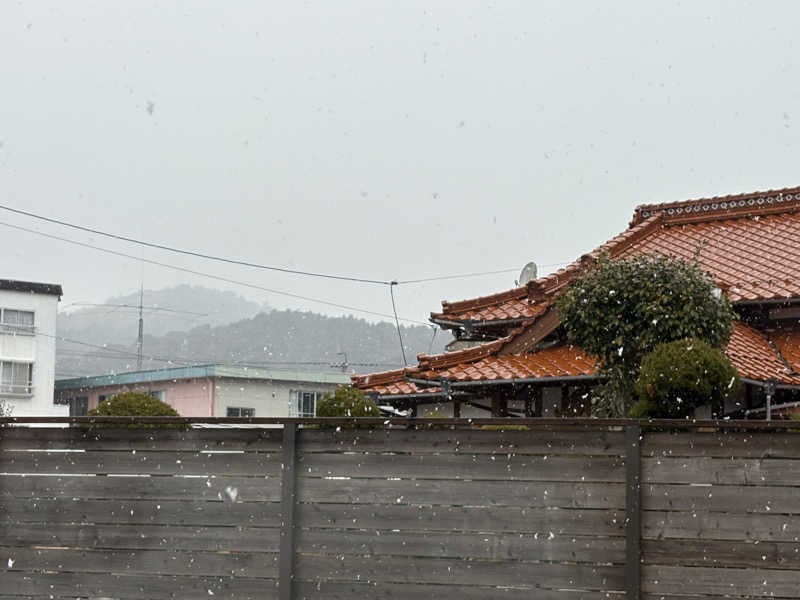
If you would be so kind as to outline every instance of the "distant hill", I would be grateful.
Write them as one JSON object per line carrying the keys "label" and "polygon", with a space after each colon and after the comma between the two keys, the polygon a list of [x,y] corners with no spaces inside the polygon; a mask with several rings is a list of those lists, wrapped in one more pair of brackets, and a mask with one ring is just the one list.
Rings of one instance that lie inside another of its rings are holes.
{"label": "distant hill", "polygon": [[[146,334],[160,336],[173,331],[187,331],[201,325],[217,326],[253,317],[260,312],[270,310],[266,304],[260,305],[230,291],[224,291],[186,284],[159,290],[144,290],[143,300]],[[70,305],[58,315],[58,335],[66,337],[72,337],[95,344],[129,344],[137,339],[138,331],[138,312],[139,292],[127,295],[110,298],[100,305]]]}
{"label": "distant hill", "polygon": [[[401,367],[403,363],[395,325],[387,322],[374,324],[355,317],[329,317],[311,312],[266,310],[229,292],[180,286],[157,292],[145,292],[145,305],[204,313],[208,317],[152,312],[145,316],[144,356],[143,369],[153,369],[176,365],[216,362],[261,365],[277,369],[369,372]],[[92,316],[87,313],[98,310],[111,311],[114,307],[85,307],[83,313],[59,316],[58,336],[106,347],[98,349],[62,341],[57,342],[57,378],[136,370],[137,311]],[[426,326],[401,327],[407,359],[412,363],[419,352],[441,352],[451,337]],[[108,300],[107,304],[138,304],[138,294]],[[178,300],[188,295],[196,296],[192,302]]]}

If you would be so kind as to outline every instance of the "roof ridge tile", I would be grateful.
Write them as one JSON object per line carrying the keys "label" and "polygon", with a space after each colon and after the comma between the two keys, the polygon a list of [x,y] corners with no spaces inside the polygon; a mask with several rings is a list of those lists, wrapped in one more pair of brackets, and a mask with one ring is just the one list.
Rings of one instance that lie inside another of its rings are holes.
{"label": "roof ridge tile", "polygon": [[717,220],[721,217],[730,218],[789,212],[800,210],[800,186],[773,190],[761,191],[665,203],[643,204],[635,208],[631,226],[637,224],[656,212],[663,212],[667,223],[677,223],[700,222],[710,220]]}

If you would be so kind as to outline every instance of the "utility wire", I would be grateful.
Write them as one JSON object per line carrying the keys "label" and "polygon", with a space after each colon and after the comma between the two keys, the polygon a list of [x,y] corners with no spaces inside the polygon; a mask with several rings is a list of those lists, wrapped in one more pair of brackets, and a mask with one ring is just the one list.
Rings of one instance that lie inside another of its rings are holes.
{"label": "utility wire", "polygon": [[157,243],[145,241],[84,226],[45,216],[0,204],[0,209],[66,227],[130,243],[161,250],[214,261],[260,269],[313,277],[372,284],[389,285],[388,281],[375,280],[350,276],[329,274],[291,269],[284,267],[270,266],[237,259],[227,258],[196,251],[182,249]]}
{"label": "utility wire", "polygon": [[[188,250],[108,232],[58,219],[53,218],[0,204],[0,209],[17,214],[85,232],[164,251],[220,262],[242,266],[297,275],[379,285],[389,285],[394,282],[360,277],[299,270],[256,263],[239,259],[228,258],[192,250]],[[482,272],[437,276],[425,278],[395,281],[393,285],[399,285],[467,278],[506,273],[519,271],[518,267],[506,269]],[[568,262],[538,265],[542,267],[558,266],[568,264]]]}
{"label": "utility wire", "polygon": [[[192,364],[220,364],[253,368],[264,367],[295,365],[306,366],[321,366],[333,368],[340,368],[342,363],[330,361],[249,361],[243,360],[229,361],[205,358],[193,359]],[[117,360],[125,360],[131,357],[80,350],[72,350],[67,348],[58,350],[58,354],[72,357],[99,358]],[[347,362],[348,366],[371,367],[398,367],[403,365],[397,363],[359,362]],[[161,360],[169,360],[173,362],[185,362],[189,359],[170,358]]]}
{"label": "utility wire", "polygon": [[[394,315],[331,302],[311,297],[286,292],[232,279],[178,266],[144,258],[78,241],[16,225],[0,221],[0,226],[27,232],[37,235],[105,253],[145,263],[228,283],[275,294],[357,312],[392,319]],[[429,326],[429,323],[402,317],[397,319],[410,323]]]}
{"label": "utility wire", "polygon": [[398,335],[404,366],[408,366],[404,348],[403,340],[400,326],[397,314],[395,300],[393,290],[395,285],[398,283],[394,281],[390,283],[389,287],[393,311]]}
{"label": "utility wire", "polygon": [[[35,335],[49,338],[64,342],[88,347],[122,355],[126,358],[136,358],[137,354],[135,353],[95,344],[51,334],[38,331],[34,331]],[[186,362],[166,358],[150,356],[144,356],[143,358],[154,361],[161,362],[173,363]]]}
{"label": "utility wire", "polygon": [[[397,285],[410,284],[438,281],[469,278],[483,276],[508,273],[513,272],[519,272],[520,268],[511,268],[509,269],[495,270],[491,271],[477,272],[461,274],[436,276],[425,278],[406,280],[401,280],[396,282]],[[542,268],[566,265],[571,263],[565,262],[537,265]]]}
{"label": "utility wire", "polygon": [[[103,303],[75,302],[65,305],[64,309],[71,306],[106,307],[129,308],[139,309],[138,305]],[[191,311],[168,308],[156,306],[143,306],[143,310],[155,311],[159,311],[200,316],[208,316],[210,314]]]}
{"label": "utility wire", "polygon": [[427,282],[466,278],[506,273],[519,271],[518,267],[511,269],[507,269],[492,271],[440,276],[426,278],[407,280],[401,280],[396,282],[397,285],[413,284]]}

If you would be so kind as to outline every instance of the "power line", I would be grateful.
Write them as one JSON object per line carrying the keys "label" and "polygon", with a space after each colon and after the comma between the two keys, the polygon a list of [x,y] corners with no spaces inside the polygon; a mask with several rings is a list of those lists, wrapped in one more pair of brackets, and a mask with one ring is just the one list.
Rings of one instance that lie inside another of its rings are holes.
{"label": "power line", "polygon": [[[412,284],[438,281],[476,277],[499,274],[504,274],[514,272],[519,272],[519,268],[506,269],[460,274],[436,276],[425,278],[396,281],[397,285],[408,284]],[[568,260],[564,262],[537,265],[542,268],[560,266],[570,264]]]}
{"label": "power line", "polygon": [[[131,308],[139,310],[139,305],[104,303],[74,302],[65,306],[65,308],[72,306],[105,307]],[[184,314],[199,316],[209,316],[209,313],[203,313],[192,311],[182,310],[156,306],[143,306],[143,310],[155,311],[159,311]]]}
{"label": "power line", "polygon": [[[193,250],[188,250],[153,242],[146,241],[77,224],[0,204],[0,209],[69,228],[155,249],[229,264],[304,276],[380,285],[392,285],[391,281],[372,279],[353,276],[306,271],[256,263],[239,259],[228,258]],[[519,268],[512,268],[490,271],[440,276],[396,281],[394,285],[409,284],[467,278],[516,272]],[[558,266],[568,264],[568,262],[538,265],[542,267]]]}
{"label": "power line", "polygon": [[399,339],[400,345],[404,366],[408,365],[405,353],[403,341],[399,321],[397,315],[395,300],[393,291],[394,287],[397,283],[393,281],[389,286],[390,293],[392,305],[396,326],[397,332]]}
{"label": "power line", "polygon": [[504,269],[500,270],[463,274],[438,276],[426,278],[407,280],[396,281],[397,285],[411,284],[447,280],[483,276],[488,275],[501,274],[520,271],[517,267],[512,269]]}
{"label": "power line", "polygon": [[389,281],[383,281],[343,275],[337,275],[298,270],[288,268],[265,265],[237,259],[226,258],[197,251],[187,250],[152,242],[145,241],[84,226],[3,205],[0,205],[0,209],[59,225],[121,241],[170,252],[220,262],[242,266],[291,274],[361,283],[388,285]]}
{"label": "power line", "polygon": [[[386,318],[393,319],[394,315],[336,303],[320,299],[269,288],[203,272],[120,252],[51,234],[4,222],[0,222],[0,226],[18,230],[105,253],[157,266],[229,283],[278,295],[299,299],[333,307]],[[402,317],[398,317],[399,320],[420,325],[430,326],[430,323]]]}
{"label": "power line", "polygon": [[[35,335],[49,338],[64,342],[88,347],[118,354],[123,355],[127,358],[136,358],[137,354],[128,351],[120,350],[106,346],[99,345],[60,336],[54,334],[50,334],[38,331],[34,331]],[[149,360],[160,362],[174,363],[183,361],[151,356],[143,356]]]}
{"label": "power line", "polygon": [[[209,358],[197,358],[192,360],[191,364],[199,365],[208,364],[219,364],[235,366],[248,367],[295,366],[322,366],[332,368],[340,368],[342,364],[332,361],[255,361],[237,360],[231,361]],[[126,360],[132,357],[95,352],[66,349],[60,349],[57,354],[77,357],[109,359],[114,360]],[[401,367],[401,363],[359,362],[348,362],[347,366],[372,367]],[[162,358],[159,360],[168,360],[172,362],[189,362],[187,358],[174,358],[168,359]]]}

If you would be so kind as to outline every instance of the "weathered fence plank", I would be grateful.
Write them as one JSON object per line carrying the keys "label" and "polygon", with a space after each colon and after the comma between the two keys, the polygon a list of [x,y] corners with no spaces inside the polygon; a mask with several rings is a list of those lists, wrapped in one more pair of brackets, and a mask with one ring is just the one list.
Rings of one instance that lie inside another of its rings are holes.
{"label": "weathered fence plank", "polygon": [[271,453],[225,453],[133,451],[121,452],[94,451],[90,452],[39,452],[7,451],[0,454],[0,472],[9,473],[69,474],[190,475],[212,475],[218,473],[228,476],[262,476],[277,477],[280,473],[280,455]]}
{"label": "weathered fence plank", "polygon": [[586,509],[552,509],[540,510],[529,507],[481,506],[457,506],[390,504],[383,505],[361,504],[343,504],[314,502],[299,504],[298,509],[298,521],[305,527],[347,529],[394,529],[411,532],[432,531],[442,534],[450,532],[509,532],[519,534],[538,533],[548,535],[551,531],[558,535],[593,535],[605,537],[624,536],[624,510]]}
{"label": "weathered fence plank", "polygon": [[743,567],[762,568],[767,564],[771,568],[800,570],[800,545],[799,541],[785,542],[752,542],[731,544],[730,541],[683,539],[656,539],[643,541],[644,554],[648,564],[670,565]]}
{"label": "weathered fence plank", "polygon": [[623,585],[623,572],[621,568],[612,566],[577,564],[533,563],[517,561],[469,561],[458,559],[381,556],[366,557],[357,555],[346,555],[336,556],[299,554],[297,558],[297,578],[303,580],[317,579],[328,580],[361,580],[377,582],[446,584],[496,586],[504,586],[513,581],[515,585],[554,589],[565,588],[603,591],[612,590],[621,590]]}
{"label": "weathered fence plank", "polygon": [[297,583],[296,598],[304,600],[367,600],[371,599],[414,600],[485,600],[498,598],[504,600],[592,600],[623,600],[623,595],[597,591],[585,591],[562,589],[557,590],[544,588],[533,585],[469,586],[456,584],[382,583],[362,581],[343,582],[335,581],[301,581]]}
{"label": "weathered fence plank", "polygon": [[215,498],[210,501],[176,500],[99,500],[64,497],[56,499],[30,498],[0,498],[0,523],[58,523],[91,525],[96,524],[152,524],[186,526],[200,526],[205,525],[275,527],[280,526],[280,504],[276,502],[230,502],[227,496],[225,501]]}
{"label": "weathered fence plank", "polygon": [[282,429],[276,429],[176,429],[119,429],[71,427],[67,428],[37,429],[35,435],[31,435],[31,429],[22,427],[10,428],[0,428],[0,450],[46,449],[78,449],[88,451],[117,450],[147,450],[164,452],[183,451],[240,451],[280,452]]}
{"label": "weathered fence plank", "polygon": [[274,578],[278,575],[278,554],[265,552],[217,552],[154,550],[98,550],[63,548],[32,547],[28,548],[0,546],[0,556],[7,556],[14,561],[12,568],[8,568],[7,561],[0,562],[0,578],[4,578],[6,572],[12,569],[50,572],[119,573],[132,574],[179,575],[230,576]]}
{"label": "weathered fence plank", "polygon": [[723,458],[714,458],[706,456],[698,457],[660,457],[643,459],[644,471],[644,481],[648,483],[706,483],[745,486],[750,485],[797,486],[800,475],[800,460],[763,458],[759,459]]}
{"label": "weathered fence plank", "polygon": [[744,514],[736,513],[691,511],[693,512],[645,511],[643,515],[645,537],[652,539],[672,538],[679,539],[758,541],[797,541],[800,534],[800,515]]}
{"label": "weathered fence plank", "polygon": [[800,447],[800,432],[773,432],[769,433],[757,432],[744,433],[740,432],[699,432],[688,435],[684,432],[652,432],[647,434],[643,442],[642,451],[643,456],[652,457],[702,457],[725,458],[798,458]]}
{"label": "weathered fence plank", "polygon": [[800,514],[800,506],[797,487],[777,486],[750,486],[716,485],[707,483],[691,485],[649,484],[643,486],[643,506],[645,510],[690,510],[721,511],[747,513],[771,513]]}
{"label": "weathered fence plank", "polygon": [[706,595],[757,597],[797,598],[799,582],[797,572],[767,568],[759,569],[722,568],[678,566],[644,565],[643,570],[643,591],[653,594],[673,594],[697,598]]}
{"label": "weathered fence plank", "polygon": [[156,549],[234,552],[279,552],[279,530],[275,528],[258,528],[242,526],[186,526],[172,525],[165,527],[160,524],[104,525],[36,523],[0,524],[0,539],[5,546],[66,547],[77,549],[107,549],[116,550],[139,549]]}
{"label": "weathered fence plank", "polygon": [[558,535],[552,532],[520,534],[516,533],[450,533],[445,537],[439,532],[418,532],[383,530],[368,530],[311,529],[298,532],[297,549],[300,553],[335,555],[353,554],[369,556],[382,555],[413,557],[523,561],[549,561],[611,564],[622,564],[625,559],[625,545],[623,537],[607,538],[595,536]]}
{"label": "weathered fence plank", "polygon": [[622,460],[617,457],[589,457],[533,456],[510,454],[450,454],[432,455],[339,453],[335,454],[304,454],[299,457],[298,468],[300,477],[311,477],[348,476],[356,478],[453,479],[480,480],[623,482],[625,475]]}
{"label": "weathered fence plank", "polygon": [[103,477],[87,476],[0,475],[0,497],[27,498],[67,498],[135,500],[139,499],[162,500],[230,500],[230,492],[236,490],[237,501],[260,501],[275,502],[280,500],[280,480],[276,478],[246,477],[228,477],[218,474],[213,477],[134,476],[107,476]]}
{"label": "weathered fence plank", "polygon": [[303,502],[334,502],[350,504],[409,504],[469,506],[503,506],[581,508],[625,508],[625,489],[622,483],[523,482],[489,481],[476,482],[452,480],[405,480],[385,479],[378,485],[374,479],[325,479],[300,477],[298,481],[298,490]]}
{"label": "weathered fence plank", "polygon": [[200,598],[222,598],[226,600],[266,600],[278,598],[277,581],[266,578],[254,578],[237,576],[207,577],[197,574],[186,576],[135,575],[131,574],[73,573],[28,573],[19,572],[1,572],[3,587],[7,590],[14,590],[16,598],[109,598],[129,600],[163,600],[167,598],[179,600],[196,600]]}
{"label": "weathered fence plank", "polygon": [[624,437],[622,431],[592,431],[574,430],[565,435],[565,431],[473,430],[457,430],[441,429],[421,430],[393,429],[325,430],[303,429],[299,440],[298,451],[302,453],[319,452],[325,453],[346,452],[388,452],[412,454],[508,454],[523,455],[624,456]]}

